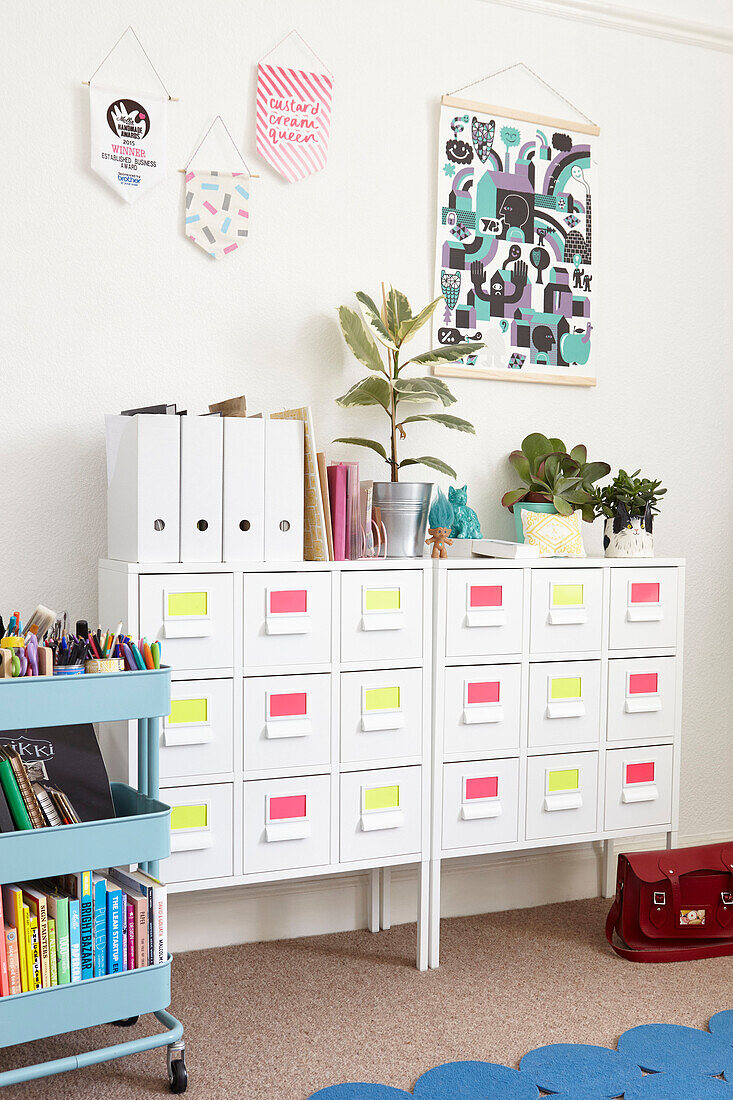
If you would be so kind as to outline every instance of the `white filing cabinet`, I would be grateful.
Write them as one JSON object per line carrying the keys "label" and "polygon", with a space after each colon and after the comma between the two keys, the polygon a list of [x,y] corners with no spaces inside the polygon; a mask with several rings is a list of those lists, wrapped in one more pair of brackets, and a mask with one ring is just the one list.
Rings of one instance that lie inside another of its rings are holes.
{"label": "white filing cabinet", "polygon": [[589,558],[503,561],[477,558],[440,560],[434,568],[433,611],[433,757],[430,967],[439,962],[440,878],[442,859],[579,842],[604,841],[604,893],[613,893],[613,839],[661,832],[674,845],[678,828],[684,563],[678,560]]}
{"label": "white filing cabinet", "polygon": [[[164,662],[172,665],[172,712],[161,726],[161,789],[174,807],[172,853],[161,869],[172,890],[185,891],[359,870],[370,872],[370,927],[388,926],[388,869],[411,863],[419,867],[418,967],[438,966],[441,859],[578,842],[604,841],[606,888],[612,875],[612,840],[662,831],[671,843],[678,823],[684,566],[681,561],[652,559],[465,559],[330,563],[136,564],[110,560],[99,562],[101,622],[125,622],[133,635],[161,639]],[[116,726],[99,731],[111,778],[136,780],[133,733]]]}
{"label": "white filing cabinet", "polygon": [[[132,636],[161,640],[163,661],[172,667],[172,712],[161,725],[161,796],[173,805],[171,856],[161,864],[161,875],[171,891],[188,891],[367,869],[370,881],[370,928],[379,930],[380,874],[393,865],[415,864],[419,867],[417,963],[427,969],[431,780],[431,656],[432,562],[420,561],[325,563],[226,563],[144,564],[105,560],[99,565],[99,605],[102,622],[123,620]],[[131,731],[117,725],[100,728],[100,740],[112,779],[135,779],[136,764]]]}

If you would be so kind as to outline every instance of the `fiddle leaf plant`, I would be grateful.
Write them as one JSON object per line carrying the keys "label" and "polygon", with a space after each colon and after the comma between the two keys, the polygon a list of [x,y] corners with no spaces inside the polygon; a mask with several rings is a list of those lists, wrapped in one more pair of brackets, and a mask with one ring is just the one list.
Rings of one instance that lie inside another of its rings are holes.
{"label": "fiddle leaf plant", "polygon": [[342,306],[338,310],[340,325],[345,342],[357,360],[373,373],[354,384],[336,403],[343,407],[380,406],[389,418],[387,446],[377,440],[361,437],[340,437],[333,441],[371,449],[389,465],[392,482],[398,482],[400,470],[418,463],[455,478],[456,472],[442,459],[428,455],[399,459],[398,444],[407,437],[407,426],[421,422],[429,422],[454,430],[475,434],[473,425],[460,417],[444,412],[417,412],[407,416],[405,405],[434,403],[444,408],[454,404],[456,400],[443,380],[432,377],[405,377],[402,372],[409,366],[428,368],[441,364],[456,362],[464,356],[483,347],[482,343],[462,343],[436,348],[403,361],[404,347],[428,321],[442,298],[436,298],[414,316],[407,297],[393,286],[383,293],[383,307],[381,312],[371,297],[362,291],[355,293],[361,312]]}

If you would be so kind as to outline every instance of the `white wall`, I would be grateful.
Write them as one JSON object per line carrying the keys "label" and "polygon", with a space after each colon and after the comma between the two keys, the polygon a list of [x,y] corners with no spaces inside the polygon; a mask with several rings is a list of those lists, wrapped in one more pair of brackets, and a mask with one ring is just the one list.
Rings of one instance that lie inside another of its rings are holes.
{"label": "white wall", "polygon": [[[5,444],[0,610],[31,609],[38,601],[95,619],[97,558],[105,549],[103,413],[165,399],[201,412],[209,401],[245,391],[252,410],[311,403],[322,447],[337,435],[380,430],[377,414],[337,409],[332,400],[359,376],[338,335],[334,309],[360,287],[377,294],[381,278],[393,282],[420,304],[432,297],[437,113],[440,94],[522,58],[600,124],[600,197],[594,235],[597,244],[595,362],[600,384],[592,389],[457,380],[458,411],[476,422],[476,438],[417,427],[410,446],[445,456],[457,468],[488,533],[508,537],[512,526],[498,499],[511,482],[505,455],[532,429],[588,443],[592,457],[662,477],[669,488],[657,533],[658,552],[689,559],[681,830],[688,838],[733,832],[733,754],[730,749],[731,507],[727,478],[733,463],[727,310],[733,237],[730,220],[729,55],[538,13],[541,4],[495,4],[474,0],[286,0],[268,4],[231,0],[129,0],[125,11],[179,102],[170,106],[170,166],[181,167],[212,115],[221,111],[255,171],[251,238],[240,254],[216,264],[181,233],[182,178],[177,172],[130,207],[89,171],[86,79],[126,24],[113,0],[37,0],[5,11],[2,87],[4,287],[0,296],[0,431]],[[287,185],[255,156],[253,111],[256,60],[296,25],[335,72],[335,99],[330,160],[326,172],[295,185]],[[491,95],[530,109],[544,109],[539,91],[494,83]],[[365,458],[364,475],[380,475],[379,466]],[[596,524],[587,542],[598,549],[601,527]],[[290,888],[297,932],[298,888]]]}

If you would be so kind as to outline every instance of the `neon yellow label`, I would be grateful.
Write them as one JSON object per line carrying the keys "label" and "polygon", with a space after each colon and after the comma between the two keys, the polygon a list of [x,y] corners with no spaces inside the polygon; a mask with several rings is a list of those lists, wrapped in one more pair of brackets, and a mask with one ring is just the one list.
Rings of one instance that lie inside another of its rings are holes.
{"label": "neon yellow label", "polygon": [[562,770],[550,771],[548,775],[548,793],[560,792],[577,790],[579,786],[579,769]]}
{"label": "neon yellow label", "polygon": [[365,691],[365,711],[391,710],[399,709],[400,705],[400,690],[399,686],[371,689]]}
{"label": "neon yellow label", "polygon": [[168,724],[193,724],[206,722],[208,717],[208,701],[205,697],[196,699],[188,699],[172,700]]}
{"label": "neon yellow label", "polygon": [[392,589],[367,589],[365,597],[365,607],[366,611],[388,611],[399,610],[401,605],[401,595],[399,587]]}
{"label": "neon yellow label", "polygon": [[556,700],[579,699],[582,697],[582,681],[581,677],[566,677],[564,678],[553,678],[551,681],[551,699]]}
{"label": "neon yellow label", "polygon": [[578,606],[583,604],[584,592],[584,588],[583,584],[552,584],[552,605],[556,607],[563,606]]}
{"label": "neon yellow label", "polygon": [[190,805],[175,807],[172,808],[171,817],[171,830],[199,828],[206,828],[208,821],[208,808],[206,804],[200,805]]}
{"label": "neon yellow label", "polygon": [[204,616],[208,613],[208,594],[205,590],[200,592],[181,592],[168,594],[168,617],[181,617]]}
{"label": "neon yellow label", "polygon": [[393,785],[369,789],[364,792],[364,811],[390,809],[399,807],[399,785]]}

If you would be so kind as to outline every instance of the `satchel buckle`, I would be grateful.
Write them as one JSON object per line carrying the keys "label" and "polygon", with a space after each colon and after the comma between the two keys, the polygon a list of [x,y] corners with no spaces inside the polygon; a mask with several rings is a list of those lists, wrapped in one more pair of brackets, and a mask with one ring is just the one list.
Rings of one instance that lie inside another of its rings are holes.
{"label": "satchel buckle", "polygon": [[723,891],[720,895],[721,901],[724,907],[728,907],[733,906],[733,892],[729,891]]}
{"label": "satchel buckle", "polygon": [[[664,906],[666,903],[666,896],[665,892],[661,891],[655,891],[653,894],[653,904],[656,906]],[[733,894],[732,897],[732,902],[733,905]]]}

